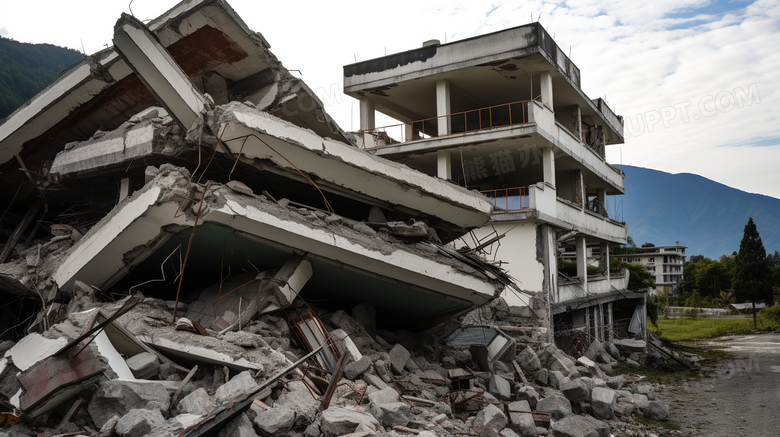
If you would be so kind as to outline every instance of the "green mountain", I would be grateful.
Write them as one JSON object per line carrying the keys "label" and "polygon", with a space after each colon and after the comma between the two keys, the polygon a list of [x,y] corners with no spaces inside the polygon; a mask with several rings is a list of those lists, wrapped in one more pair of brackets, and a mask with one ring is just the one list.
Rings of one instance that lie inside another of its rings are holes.
{"label": "green mountain", "polygon": [[61,71],[81,60],[85,56],[77,51],[48,44],[36,44],[22,43],[9,38],[0,37],[0,121],[8,116],[19,107],[57,79]]}
{"label": "green mountain", "polygon": [[639,167],[622,166],[626,175],[625,180],[626,195],[613,197],[611,207],[617,218],[626,221],[629,226],[628,233],[638,246],[649,241],[657,246],[672,245],[677,241],[682,245],[687,246],[686,255],[690,256],[699,254],[715,259],[723,255],[738,251],[744,228],[749,218],[753,218],[768,254],[780,249],[780,199],[741,191],[697,175],[688,173],[674,174]]}

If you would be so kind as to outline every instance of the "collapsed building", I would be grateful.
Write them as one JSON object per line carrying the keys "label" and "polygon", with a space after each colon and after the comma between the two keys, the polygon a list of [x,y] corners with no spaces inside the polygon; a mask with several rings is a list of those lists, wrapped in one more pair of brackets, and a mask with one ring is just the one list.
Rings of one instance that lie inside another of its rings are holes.
{"label": "collapsed building", "polygon": [[[408,163],[397,163],[362,149],[379,134],[346,133],[330,118],[311,89],[282,65],[261,35],[250,30],[224,0],[184,1],[148,24],[124,14],[114,28],[114,46],[86,58],[0,124],[0,203],[7,205],[0,220],[0,290],[2,294],[0,390],[4,421],[27,433],[115,435],[368,435],[389,427],[402,434],[515,433],[535,435],[557,429],[610,429],[601,420],[644,414],[664,419],[665,409],[646,384],[634,394],[622,388],[633,379],[607,375],[617,361],[639,361],[644,342],[623,342],[620,351],[600,334],[573,358],[550,344],[555,305],[572,300],[555,296],[557,276],[545,270],[542,287],[529,286],[524,269],[507,271],[485,254],[500,237],[487,235],[486,227],[497,226],[496,196],[487,197]],[[536,214],[506,222],[523,229],[525,219],[546,245],[522,247],[554,264],[556,241],[583,240],[582,232],[558,238],[555,227],[541,224]],[[591,236],[621,242],[612,222],[601,220],[611,233]],[[610,173],[613,189],[622,190],[622,178]],[[475,245],[459,245],[471,234]]]}

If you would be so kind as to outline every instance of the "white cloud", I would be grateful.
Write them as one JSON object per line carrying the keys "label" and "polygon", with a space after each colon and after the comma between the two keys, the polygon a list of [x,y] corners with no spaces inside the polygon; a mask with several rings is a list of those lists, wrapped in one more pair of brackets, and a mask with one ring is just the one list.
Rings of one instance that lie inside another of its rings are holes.
{"label": "white cloud", "polygon": [[[774,168],[780,161],[780,125],[775,121],[780,110],[780,55],[776,49],[780,36],[780,3],[776,0],[736,1],[725,3],[731,10],[719,10],[708,0],[657,0],[649,3],[626,0],[565,0],[508,2],[403,0],[391,3],[302,1],[292,4],[231,0],[231,4],[251,28],[263,34],[286,67],[303,71],[302,78],[314,89],[330,90],[343,85],[342,65],[419,47],[423,41],[434,38],[450,41],[521,25],[541,16],[541,22],[581,70],[583,90],[593,98],[605,95],[610,105],[626,118],[628,132],[629,119],[646,123],[642,134],[629,137],[625,145],[607,147],[610,162],[637,165],[666,171],[696,173],[743,190],[780,197],[780,173]],[[127,4],[92,0],[9,2],[0,17],[0,29],[6,28],[8,37],[27,42],[48,42],[81,50],[81,39],[88,53],[97,51],[110,42],[114,23],[122,12],[128,12]],[[761,102],[712,113],[709,98],[751,88],[756,87]],[[327,108],[346,130],[357,126],[357,104],[345,95]],[[138,18],[153,18],[171,7],[175,2],[134,0],[132,8]],[[680,112],[672,119],[667,109],[687,106],[689,120],[684,121]],[[663,113],[667,115],[648,132],[646,122]],[[699,113],[702,100],[707,117]],[[763,147],[745,147],[757,143]]]}

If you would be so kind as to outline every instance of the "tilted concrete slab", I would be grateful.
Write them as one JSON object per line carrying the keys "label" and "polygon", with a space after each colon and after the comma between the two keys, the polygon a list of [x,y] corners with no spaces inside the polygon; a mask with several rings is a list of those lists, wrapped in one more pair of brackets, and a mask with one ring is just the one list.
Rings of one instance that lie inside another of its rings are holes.
{"label": "tilted concrete slab", "polygon": [[[185,0],[148,24],[149,28],[189,77],[217,74],[232,84],[230,95],[243,101],[263,88],[274,88],[273,92],[266,92],[265,109],[326,136],[349,142],[345,134],[325,111],[323,104],[308,86],[290,73],[270,51],[270,45],[259,33],[251,31],[225,0]],[[115,129],[135,113],[155,104],[155,99],[135,76],[132,70],[112,47],[89,56],[61,74],[60,78],[13,113],[0,126],[0,164],[2,171],[13,172],[15,178],[25,178],[21,173],[17,174],[14,155],[19,154],[25,160],[40,162],[51,159],[69,142],[87,140],[99,129]],[[204,85],[204,91],[216,96],[221,94]]]}
{"label": "tilted concrete slab", "polygon": [[428,214],[444,221],[466,229],[483,225],[488,221],[492,206],[485,197],[445,181],[414,170],[402,164],[395,163],[342,143],[321,138],[314,133],[242,104],[234,102],[224,107],[214,130],[220,132],[220,138],[234,154],[251,159],[267,159],[282,167],[292,169],[297,168],[317,177],[353,191]]}
{"label": "tilted concrete slab", "polygon": [[[235,193],[227,187],[215,184],[206,193],[200,218],[201,223],[221,225],[244,238],[283,248],[289,252],[300,253],[348,269],[382,278],[389,283],[402,284],[405,289],[453,302],[464,308],[485,303],[499,294],[504,285],[451,258],[422,250],[413,244],[405,244],[392,237],[383,238],[379,235],[372,237],[357,233],[349,225],[337,224],[314,226],[295,210],[253,197]],[[197,203],[191,204],[188,198],[198,197],[198,186],[189,183],[188,171],[165,165],[155,179],[118,206],[79,241],[62,261],[53,278],[61,289],[67,289],[77,280],[102,288],[108,289],[149,256],[177,231],[191,227],[194,222]]]}
{"label": "tilted concrete slab", "polygon": [[123,14],[116,24],[113,41],[116,49],[125,61],[168,112],[172,116],[186,129],[192,127],[209,104],[205,97],[196,89],[186,74],[166,50],[139,20],[127,14]]}

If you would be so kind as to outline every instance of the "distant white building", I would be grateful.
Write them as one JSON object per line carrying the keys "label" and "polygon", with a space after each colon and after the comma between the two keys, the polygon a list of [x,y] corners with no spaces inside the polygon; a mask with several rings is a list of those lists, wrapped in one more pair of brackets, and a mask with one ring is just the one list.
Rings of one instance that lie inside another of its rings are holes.
{"label": "distant white building", "polygon": [[685,253],[686,246],[669,246],[637,247],[637,253],[622,255],[612,255],[615,257],[621,258],[628,263],[636,263],[643,264],[655,279],[655,286],[654,291],[669,294],[677,293],[679,285],[684,281],[684,265],[686,256]]}

